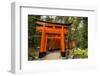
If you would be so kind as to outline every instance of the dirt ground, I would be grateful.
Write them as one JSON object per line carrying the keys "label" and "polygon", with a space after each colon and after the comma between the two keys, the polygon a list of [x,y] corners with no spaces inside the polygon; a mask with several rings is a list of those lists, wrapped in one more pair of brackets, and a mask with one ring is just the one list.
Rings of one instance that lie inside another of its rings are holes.
{"label": "dirt ground", "polygon": [[[46,55],[45,57],[39,59],[38,56],[39,58],[39,51],[34,51],[31,47],[29,50],[29,55],[35,58],[32,60],[55,60],[62,59],[60,52],[60,50],[58,50],[51,52],[49,51]],[[31,60],[30,58],[29,60]]]}
{"label": "dirt ground", "polygon": [[43,60],[54,60],[61,59],[60,52],[58,51],[54,51],[56,52],[51,52],[44,57]]}

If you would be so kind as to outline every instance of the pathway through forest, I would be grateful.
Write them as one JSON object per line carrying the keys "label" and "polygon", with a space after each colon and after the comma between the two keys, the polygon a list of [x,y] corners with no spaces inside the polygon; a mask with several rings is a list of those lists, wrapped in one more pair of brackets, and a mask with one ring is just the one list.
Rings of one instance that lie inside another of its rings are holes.
{"label": "pathway through forest", "polygon": [[51,52],[44,57],[43,60],[50,60],[61,59],[61,56],[59,51],[53,51],[55,52]]}

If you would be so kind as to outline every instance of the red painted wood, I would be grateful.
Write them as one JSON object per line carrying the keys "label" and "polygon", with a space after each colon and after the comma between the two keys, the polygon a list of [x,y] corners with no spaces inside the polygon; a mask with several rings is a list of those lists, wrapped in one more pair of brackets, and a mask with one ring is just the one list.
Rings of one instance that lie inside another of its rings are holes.
{"label": "red painted wood", "polygon": [[[47,50],[58,48],[62,49],[61,50],[61,52],[65,52],[65,49],[67,44],[65,38],[66,35],[64,34],[67,34],[69,30],[69,27],[63,25],[53,24],[49,23],[51,24],[42,22],[37,22],[37,24],[41,24],[43,26],[40,26],[36,27],[36,31],[41,32],[42,33],[41,40],[40,50],[38,51],[42,52],[46,52],[47,48],[49,49]],[[50,40],[49,44],[48,45],[48,40]]]}

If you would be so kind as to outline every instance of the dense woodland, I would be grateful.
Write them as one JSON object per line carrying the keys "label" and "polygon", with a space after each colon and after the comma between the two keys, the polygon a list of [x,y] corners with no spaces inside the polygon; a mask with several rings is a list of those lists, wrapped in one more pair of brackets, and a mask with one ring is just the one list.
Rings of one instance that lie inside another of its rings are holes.
{"label": "dense woodland", "polygon": [[[41,37],[41,33],[36,31],[36,27],[40,25],[36,24],[36,19],[39,19],[43,21],[46,21],[58,23],[62,23],[66,24],[71,23],[71,26],[69,34],[66,36],[66,41],[67,39],[72,40],[76,41],[75,42],[75,48],[71,50],[73,50],[75,51],[71,54],[75,55],[79,55],[80,58],[87,58],[88,56],[88,19],[87,17],[83,17],[69,16],[44,16],[40,15],[42,16],[38,15],[28,15],[28,46],[29,50],[28,50],[29,52],[29,57],[30,55],[30,54],[32,51],[38,51],[40,46]],[[30,48],[33,49],[30,53],[30,49]],[[34,54],[31,54],[31,56],[32,55]]]}

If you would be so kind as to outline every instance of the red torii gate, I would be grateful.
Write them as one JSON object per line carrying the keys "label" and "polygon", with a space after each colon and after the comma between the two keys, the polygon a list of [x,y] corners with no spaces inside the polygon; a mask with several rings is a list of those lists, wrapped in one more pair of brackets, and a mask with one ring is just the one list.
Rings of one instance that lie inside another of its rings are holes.
{"label": "red torii gate", "polygon": [[43,21],[37,21],[36,23],[41,25],[43,26],[40,26],[36,27],[36,31],[41,32],[42,33],[41,40],[40,48],[39,53],[39,58],[41,58],[45,56],[46,55],[46,51],[47,43],[48,39],[51,39],[53,43],[54,42],[57,42],[59,39],[60,43],[61,55],[63,57],[65,57],[65,49],[66,45],[65,40],[65,36],[69,31],[69,24],[65,25],[67,24],[56,23],[52,23]]}

